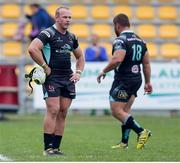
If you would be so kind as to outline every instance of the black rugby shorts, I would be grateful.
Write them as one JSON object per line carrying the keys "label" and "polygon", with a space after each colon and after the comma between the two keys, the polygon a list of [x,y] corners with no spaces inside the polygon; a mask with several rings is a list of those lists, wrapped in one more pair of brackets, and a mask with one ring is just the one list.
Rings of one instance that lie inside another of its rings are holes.
{"label": "black rugby shorts", "polygon": [[75,99],[76,95],[75,84],[68,79],[71,77],[65,78],[60,78],[56,76],[52,75],[51,75],[47,77],[46,81],[43,85],[44,100],[45,99],[48,97],[58,97],[60,96],[72,99]]}
{"label": "black rugby shorts", "polygon": [[113,102],[113,101],[116,102],[128,102],[128,101],[133,94],[136,98],[137,96],[137,92],[139,89],[142,83],[142,79],[140,78],[137,79],[130,79],[132,80],[128,79],[118,80],[119,81],[115,80],[114,81],[112,85],[111,89],[109,93],[109,100]]}

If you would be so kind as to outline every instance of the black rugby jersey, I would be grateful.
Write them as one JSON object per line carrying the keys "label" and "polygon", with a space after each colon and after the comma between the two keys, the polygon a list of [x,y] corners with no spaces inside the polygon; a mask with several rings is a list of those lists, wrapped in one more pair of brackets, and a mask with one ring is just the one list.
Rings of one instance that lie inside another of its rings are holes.
{"label": "black rugby jersey", "polygon": [[141,70],[140,65],[147,50],[146,43],[138,36],[132,31],[128,30],[126,30],[121,33],[119,37],[118,37],[114,40],[113,45],[112,54],[117,50],[125,50],[126,52],[125,57],[123,61],[115,70],[115,79],[128,78],[134,78],[141,77],[141,73],[140,72]]}
{"label": "black rugby jersey", "polygon": [[56,30],[55,26],[54,25],[42,31],[37,37],[40,41],[41,40],[44,45],[42,51],[44,59],[49,66],[52,70],[53,74],[68,75],[72,73],[71,66],[71,52],[72,52],[79,46],[77,38],[75,35],[67,31],[65,34],[63,34]]}

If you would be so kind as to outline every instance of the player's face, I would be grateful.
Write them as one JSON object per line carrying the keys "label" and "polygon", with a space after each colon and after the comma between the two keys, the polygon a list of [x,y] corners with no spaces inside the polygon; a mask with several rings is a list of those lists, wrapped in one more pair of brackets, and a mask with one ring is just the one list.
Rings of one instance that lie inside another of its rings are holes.
{"label": "player's face", "polygon": [[56,21],[62,29],[67,30],[69,26],[70,25],[72,20],[71,21],[72,16],[70,15],[72,15],[70,11],[71,10],[63,9],[62,9],[58,12],[60,12],[60,14],[56,19]]}

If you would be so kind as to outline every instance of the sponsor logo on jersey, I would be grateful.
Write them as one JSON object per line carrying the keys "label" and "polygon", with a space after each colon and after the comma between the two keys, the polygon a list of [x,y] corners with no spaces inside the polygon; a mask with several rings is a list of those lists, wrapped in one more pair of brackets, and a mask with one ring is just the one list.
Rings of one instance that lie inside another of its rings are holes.
{"label": "sponsor logo on jersey", "polygon": [[134,65],[134,67],[133,65],[131,69],[132,73],[138,73],[139,72],[139,68],[138,65]]}
{"label": "sponsor logo on jersey", "polygon": [[62,49],[56,49],[55,52],[58,53],[70,54],[72,50],[71,46],[67,44],[64,45],[60,48]]}
{"label": "sponsor logo on jersey", "polygon": [[71,46],[67,44],[65,44],[65,45],[60,48],[63,49],[71,50]]}
{"label": "sponsor logo on jersey", "polygon": [[134,37],[130,38],[127,38],[127,41],[137,41],[142,42],[142,40],[138,38],[132,38]]}
{"label": "sponsor logo on jersey", "polygon": [[117,39],[115,40],[114,40],[113,44],[118,44],[122,43],[123,45],[124,41],[123,40]]}
{"label": "sponsor logo on jersey", "polygon": [[117,38],[122,39],[126,39],[128,37],[124,34],[121,35]]}
{"label": "sponsor logo on jersey", "polygon": [[71,53],[71,46],[67,44],[65,44],[65,45],[61,47],[60,52],[61,53]]}

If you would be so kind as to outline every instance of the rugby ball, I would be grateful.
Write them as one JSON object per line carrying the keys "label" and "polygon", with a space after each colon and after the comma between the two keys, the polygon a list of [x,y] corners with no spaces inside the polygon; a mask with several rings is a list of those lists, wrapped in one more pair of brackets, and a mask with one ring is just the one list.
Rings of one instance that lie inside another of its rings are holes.
{"label": "rugby ball", "polygon": [[43,68],[41,67],[36,67],[34,71],[33,72],[32,79],[35,83],[39,85],[44,84],[44,83],[46,79],[46,75]]}

